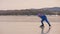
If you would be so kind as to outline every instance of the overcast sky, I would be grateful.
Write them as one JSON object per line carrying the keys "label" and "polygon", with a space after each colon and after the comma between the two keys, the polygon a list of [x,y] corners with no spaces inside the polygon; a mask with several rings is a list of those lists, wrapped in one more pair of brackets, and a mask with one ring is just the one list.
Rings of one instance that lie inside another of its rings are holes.
{"label": "overcast sky", "polygon": [[9,10],[22,9],[28,9],[35,8],[35,9],[48,7],[60,7],[60,0],[0,0],[0,10]]}

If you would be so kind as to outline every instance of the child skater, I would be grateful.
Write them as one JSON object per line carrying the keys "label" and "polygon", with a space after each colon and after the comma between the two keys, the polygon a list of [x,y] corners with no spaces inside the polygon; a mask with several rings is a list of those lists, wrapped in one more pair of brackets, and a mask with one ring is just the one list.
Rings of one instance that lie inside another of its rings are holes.
{"label": "child skater", "polygon": [[51,25],[48,20],[45,14],[39,13],[38,12],[38,17],[42,18],[41,19],[41,23],[42,25],[40,27],[44,26],[44,23],[43,23],[45,20],[50,27]]}

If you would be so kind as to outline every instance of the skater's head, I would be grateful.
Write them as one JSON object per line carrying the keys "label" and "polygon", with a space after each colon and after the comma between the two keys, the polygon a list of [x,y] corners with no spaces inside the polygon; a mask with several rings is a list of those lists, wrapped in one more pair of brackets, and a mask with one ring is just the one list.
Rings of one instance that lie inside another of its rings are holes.
{"label": "skater's head", "polygon": [[38,13],[38,16],[42,16],[43,14],[42,13]]}

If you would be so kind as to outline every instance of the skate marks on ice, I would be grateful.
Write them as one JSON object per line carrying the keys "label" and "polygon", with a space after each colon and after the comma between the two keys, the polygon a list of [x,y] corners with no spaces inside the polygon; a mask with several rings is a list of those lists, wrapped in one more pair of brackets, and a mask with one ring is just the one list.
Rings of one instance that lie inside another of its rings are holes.
{"label": "skate marks on ice", "polygon": [[50,29],[49,26],[45,25],[45,27],[40,27],[39,28],[40,24],[39,22],[33,22],[35,23],[31,22],[0,22],[0,34],[59,34],[60,32],[60,26],[59,28],[60,24],[60,23],[55,22],[57,23],[51,22],[52,27],[51,25]]}

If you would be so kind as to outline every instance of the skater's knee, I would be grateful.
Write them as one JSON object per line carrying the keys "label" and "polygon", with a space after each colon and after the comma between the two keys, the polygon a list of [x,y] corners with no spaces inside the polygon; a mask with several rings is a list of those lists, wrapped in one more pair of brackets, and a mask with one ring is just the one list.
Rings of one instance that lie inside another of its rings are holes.
{"label": "skater's knee", "polygon": [[43,23],[43,21],[40,22]]}

